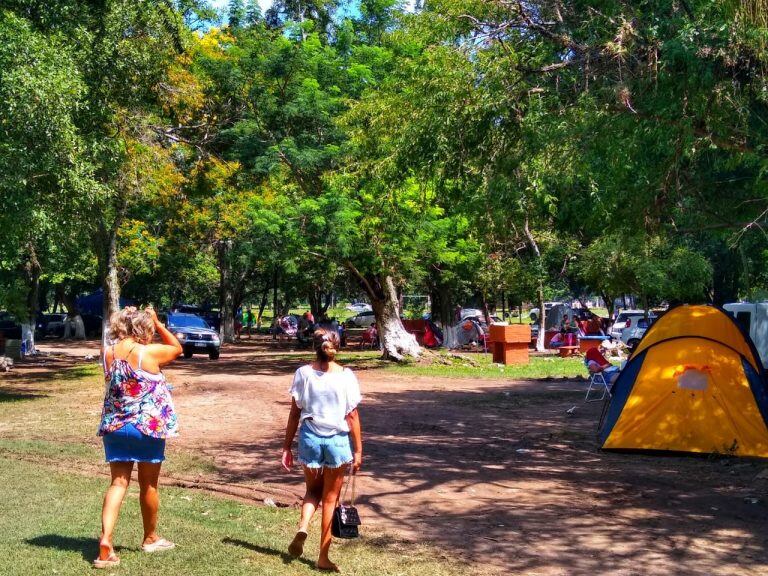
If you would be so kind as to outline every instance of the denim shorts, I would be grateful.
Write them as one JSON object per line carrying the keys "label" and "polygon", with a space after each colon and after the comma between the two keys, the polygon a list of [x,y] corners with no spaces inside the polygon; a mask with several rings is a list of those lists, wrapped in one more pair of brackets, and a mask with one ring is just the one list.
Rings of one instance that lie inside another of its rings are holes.
{"label": "denim shorts", "polygon": [[311,431],[306,423],[302,423],[299,432],[299,440],[298,459],[300,463],[309,468],[338,468],[351,462],[353,458],[349,435],[348,433],[341,433],[331,436],[320,436]]}

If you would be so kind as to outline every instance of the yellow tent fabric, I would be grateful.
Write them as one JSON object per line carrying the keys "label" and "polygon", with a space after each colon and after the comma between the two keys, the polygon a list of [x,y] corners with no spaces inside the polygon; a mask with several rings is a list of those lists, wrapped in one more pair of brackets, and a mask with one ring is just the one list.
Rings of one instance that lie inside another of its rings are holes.
{"label": "yellow tent fabric", "polygon": [[755,355],[744,335],[731,318],[720,309],[710,306],[693,306],[688,305],[675,307],[665,314],[652,326],[636,348],[632,356],[637,356],[657,343],[672,338],[684,336],[697,336],[724,343],[734,349],[748,360],[755,370],[759,371],[760,361]]}
{"label": "yellow tent fabric", "polygon": [[761,370],[749,341],[729,318],[720,309],[698,306],[684,306],[670,311],[650,328],[617,381],[601,436],[604,449],[629,449],[731,454],[738,456],[768,457],[768,426],[766,422],[765,396]]}

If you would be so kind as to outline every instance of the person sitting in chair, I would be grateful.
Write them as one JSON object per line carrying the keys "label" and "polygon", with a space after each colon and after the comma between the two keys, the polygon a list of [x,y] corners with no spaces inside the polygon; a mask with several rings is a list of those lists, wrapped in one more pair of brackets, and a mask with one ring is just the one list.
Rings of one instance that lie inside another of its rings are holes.
{"label": "person sitting in chair", "polygon": [[600,319],[594,314],[592,314],[589,320],[585,324],[584,331],[586,335],[600,335],[605,336]]}
{"label": "person sitting in chair", "polygon": [[586,353],[584,361],[590,373],[590,374],[601,373],[609,385],[613,384],[619,376],[620,369],[609,362],[602,354],[603,347],[602,342],[599,347],[590,349]]}
{"label": "person sitting in chair", "polygon": [[550,341],[549,347],[553,349],[558,348],[565,345],[565,331],[560,331],[555,334]]}

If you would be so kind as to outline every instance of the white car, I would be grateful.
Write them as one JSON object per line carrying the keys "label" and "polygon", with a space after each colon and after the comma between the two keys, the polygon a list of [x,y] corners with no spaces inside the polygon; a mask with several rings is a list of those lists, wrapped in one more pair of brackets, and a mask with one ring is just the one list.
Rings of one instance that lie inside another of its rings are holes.
{"label": "white car", "polygon": [[627,326],[622,330],[620,340],[632,350],[634,350],[639,343],[647,329],[653,322],[656,317],[650,317],[646,320],[645,316],[631,316],[627,321]]}
{"label": "white car", "polygon": [[[645,317],[645,312],[641,310],[624,310],[619,313],[609,330],[609,335],[617,340],[621,339],[623,330],[631,325],[630,318]],[[655,319],[655,315],[649,312],[649,318]]]}
{"label": "white car", "polygon": [[346,306],[346,309],[357,314],[365,312],[371,312],[372,308],[370,304],[364,303],[353,303]]}

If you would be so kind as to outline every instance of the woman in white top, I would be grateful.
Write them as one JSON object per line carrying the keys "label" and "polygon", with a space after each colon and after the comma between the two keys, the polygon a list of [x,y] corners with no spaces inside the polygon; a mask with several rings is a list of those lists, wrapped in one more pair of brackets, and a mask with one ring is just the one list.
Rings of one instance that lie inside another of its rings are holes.
{"label": "woman in white top", "polygon": [[313,340],[316,357],[315,363],[303,366],[296,371],[291,389],[292,403],[285,434],[282,456],[282,466],[290,471],[294,460],[291,447],[295,434],[299,431],[298,461],[303,465],[306,487],[299,528],[288,549],[293,557],[301,556],[309,525],[318,505],[322,502],[321,541],[320,552],[316,567],[321,570],[339,572],[338,567],[330,561],[328,554],[331,542],[331,527],[333,514],[345,476],[351,463],[353,474],[358,471],[362,463],[362,442],[360,421],[357,408],[362,398],[357,378],[350,369],[346,369],[334,361],[339,347],[338,332],[322,329],[314,331]]}

